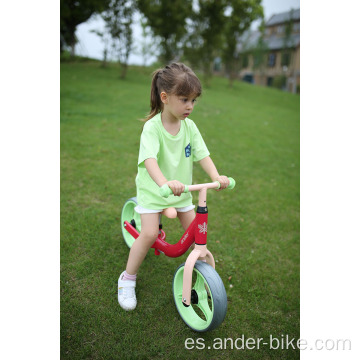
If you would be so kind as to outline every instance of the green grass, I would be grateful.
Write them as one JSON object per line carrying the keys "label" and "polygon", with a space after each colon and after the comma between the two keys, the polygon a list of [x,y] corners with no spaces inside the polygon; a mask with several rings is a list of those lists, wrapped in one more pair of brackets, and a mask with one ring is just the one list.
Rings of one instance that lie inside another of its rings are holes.
{"label": "green grass", "polygon": [[[114,66],[103,70],[97,62],[61,64],[61,359],[213,359],[221,357],[251,359],[299,359],[299,350],[272,350],[265,345],[256,350],[206,349],[217,338],[263,338],[265,342],[271,335],[280,339],[282,335],[297,339],[300,335],[300,276],[299,220],[300,96],[238,82],[230,90],[226,79],[213,78],[211,88],[204,89],[203,95],[191,117],[200,129],[214,161],[220,172],[236,179],[237,185],[234,191],[208,192],[209,220],[208,246],[217,260],[216,269],[223,280],[228,296],[228,312],[223,324],[213,332],[198,334],[187,328],[176,311],[171,288],[173,275],[178,265],[185,261],[186,255],[178,259],[156,256],[150,251],[139,271],[137,285],[138,308],[132,312],[124,312],[117,303],[117,280],[127,261],[128,249],[122,238],[120,219],[122,204],[135,194],[135,181],[139,141],[142,125],[139,120],[148,112],[151,69],[132,67],[126,80],[119,80],[119,69]],[[177,220],[165,219],[164,226],[169,242],[177,241],[182,232]],[[206,348],[202,350],[186,350],[184,345],[187,338],[203,338]],[[194,182],[208,181],[207,175],[195,163]]]}

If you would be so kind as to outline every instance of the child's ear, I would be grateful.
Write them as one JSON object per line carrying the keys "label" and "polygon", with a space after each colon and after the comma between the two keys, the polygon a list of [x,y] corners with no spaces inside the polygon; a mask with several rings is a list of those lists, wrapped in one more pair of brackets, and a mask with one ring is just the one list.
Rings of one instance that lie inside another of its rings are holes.
{"label": "child's ear", "polygon": [[165,92],[161,92],[160,96],[161,100],[164,104],[167,104],[168,102],[168,96]]}

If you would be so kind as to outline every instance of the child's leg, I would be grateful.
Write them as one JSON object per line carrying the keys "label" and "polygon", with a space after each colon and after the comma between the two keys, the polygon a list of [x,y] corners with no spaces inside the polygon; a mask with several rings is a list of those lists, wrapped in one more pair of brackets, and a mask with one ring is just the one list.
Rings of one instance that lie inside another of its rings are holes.
{"label": "child's leg", "polygon": [[[184,229],[185,230],[188,228],[194,219],[195,217],[195,211],[193,210],[189,210],[191,211],[183,212],[179,212],[178,210],[178,217],[182,226]],[[194,244],[192,244],[190,248],[192,251],[194,248]]]}
{"label": "child's leg", "polygon": [[189,210],[191,211],[184,212],[180,212],[178,211],[177,215],[179,219],[181,224],[185,231],[189,226],[194,219],[195,217],[195,211],[193,210]]}
{"label": "child's leg", "polygon": [[141,227],[142,231],[131,247],[126,270],[120,276],[118,280],[118,301],[121,307],[127,311],[135,309],[137,303],[135,291],[136,283],[136,274],[149,249],[155,241],[158,235],[159,225],[159,213],[147,214],[141,215]]}
{"label": "child's leg", "polygon": [[148,251],[156,240],[159,230],[159,213],[153,213],[151,214],[141,214],[141,232],[139,236],[135,241],[131,247],[128,259],[126,270],[128,274],[132,275],[136,274]]}

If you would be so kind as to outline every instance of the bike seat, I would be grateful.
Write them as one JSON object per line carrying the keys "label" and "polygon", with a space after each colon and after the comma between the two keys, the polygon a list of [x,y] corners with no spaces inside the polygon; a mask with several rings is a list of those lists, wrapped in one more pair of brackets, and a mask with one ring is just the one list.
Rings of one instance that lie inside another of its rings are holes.
{"label": "bike seat", "polygon": [[167,208],[163,210],[161,214],[164,215],[169,218],[176,218],[177,216],[177,212],[175,208],[173,207],[169,207],[171,208]]}

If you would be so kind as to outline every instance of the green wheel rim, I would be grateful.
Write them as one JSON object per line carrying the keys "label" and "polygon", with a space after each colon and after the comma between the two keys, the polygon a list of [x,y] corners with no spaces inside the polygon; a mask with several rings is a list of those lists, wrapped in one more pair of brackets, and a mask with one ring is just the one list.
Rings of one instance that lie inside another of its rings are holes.
{"label": "green wheel rim", "polygon": [[125,228],[124,225],[124,221],[132,222],[130,220],[134,220],[136,224],[136,228],[139,233],[141,230],[141,219],[140,215],[133,209],[137,206],[137,202],[134,200],[130,199],[124,204],[121,217],[122,231],[122,232],[125,242],[130,249],[135,240],[128,232]]}
{"label": "green wheel rim", "polygon": [[185,307],[182,302],[182,291],[184,267],[183,265],[176,273],[174,277],[173,286],[174,298],[176,306],[182,318],[188,326],[197,331],[201,331],[207,329],[211,324],[214,314],[214,306],[213,297],[209,285],[203,275],[195,267],[193,271],[193,289],[195,290],[198,297],[198,304],[192,304],[188,307]]}

